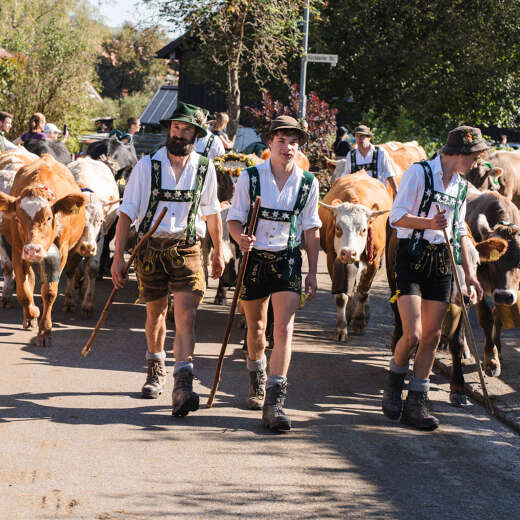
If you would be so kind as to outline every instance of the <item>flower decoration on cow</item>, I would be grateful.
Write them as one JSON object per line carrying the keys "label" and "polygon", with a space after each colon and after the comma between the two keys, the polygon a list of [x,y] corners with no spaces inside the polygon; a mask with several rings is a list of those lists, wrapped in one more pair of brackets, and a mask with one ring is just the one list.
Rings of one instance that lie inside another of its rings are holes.
{"label": "flower decoration on cow", "polygon": [[234,152],[231,152],[213,159],[216,171],[233,177],[238,177],[243,169],[255,166],[256,162],[251,156]]}

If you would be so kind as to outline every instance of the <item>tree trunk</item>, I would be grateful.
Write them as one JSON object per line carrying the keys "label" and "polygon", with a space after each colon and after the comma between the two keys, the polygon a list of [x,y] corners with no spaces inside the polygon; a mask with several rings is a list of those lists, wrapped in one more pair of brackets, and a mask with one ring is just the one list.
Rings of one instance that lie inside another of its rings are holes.
{"label": "tree trunk", "polygon": [[235,63],[229,62],[228,65],[228,90],[227,97],[229,121],[227,128],[228,134],[230,139],[233,139],[237,132],[240,114],[240,105],[241,95],[239,83],[239,72],[238,67],[235,66]]}

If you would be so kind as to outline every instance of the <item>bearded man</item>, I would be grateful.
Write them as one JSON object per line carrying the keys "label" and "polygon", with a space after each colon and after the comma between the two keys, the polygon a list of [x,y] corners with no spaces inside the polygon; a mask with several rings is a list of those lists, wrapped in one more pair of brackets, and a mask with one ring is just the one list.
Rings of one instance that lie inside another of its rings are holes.
{"label": "bearded man", "polygon": [[172,415],[183,416],[199,408],[199,397],[193,390],[193,376],[194,328],[196,311],[206,289],[200,254],[200,239],[205,236],[206,224],[214,246],[211,276],[217,278],[222,275],[224,264],[222,252],[222,227],[215,169],[212,162],[194,151],[195,140],[200,136],[205,136],[204,115],[199,107],[180,102],[172,116],[164,121],[170,124],[166,145],[151,155],[143,157],[135,166],[126,187],[117,227],[115,252],[111,272],[114,286],[120,289],[123,285],[124,251],[131,223],[135,221],[139,239],[148,231],[163,208],[167,207],[167,213],[153,235],[141,249],[136,258],[136,270],[139,281],[141,301],[146,302],[147,379],[142,389],[142,398],[157,398],[162,392],[166,378],[164,342],[166,333],[166,316],[169,290],[173,293],[175,327],[174,354],[175,358],[174,385],[172,396]]}

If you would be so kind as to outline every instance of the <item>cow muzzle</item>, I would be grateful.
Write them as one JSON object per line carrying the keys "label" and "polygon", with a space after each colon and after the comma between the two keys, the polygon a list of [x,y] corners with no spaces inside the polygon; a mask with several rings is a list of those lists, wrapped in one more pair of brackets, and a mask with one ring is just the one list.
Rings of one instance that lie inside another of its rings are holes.
{"label": "cow muzzle", "polygon": [[82,256],[86,257],[95,256],[97,251],[97,244],[95,243],[81,243],[79,246],[79,251]]}
{"label": "cow muzzle", "polygon": [[22,259],[30,263],[37,263],[41,261],[46,257],[46,253],[44,249],[41,245],[31,243],[24,246],[22,252]]}
{"label": "cow muzzle", "polygon": [[343,248],[340,251],[338,258],[342,263],[346,264],[350,264],[355,262],[359,260],[359,256],[357,252],[355,250]]}
{"label": "cow muzzle", "polygon": [[494,304],[504,305],[511,306],[516,304],[517,298],[517,291],[507,290],[495,289],[492,295]]}

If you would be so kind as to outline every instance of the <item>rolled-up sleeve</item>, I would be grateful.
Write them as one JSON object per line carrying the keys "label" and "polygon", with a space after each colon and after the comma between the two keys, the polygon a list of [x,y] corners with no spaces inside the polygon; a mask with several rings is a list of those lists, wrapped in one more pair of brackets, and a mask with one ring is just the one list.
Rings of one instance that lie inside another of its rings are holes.
{"label": "rolled-up sleeve", "polygon": [[318,181],[315,177],[305,206],[300,215],[302,230],[305,231],[314,228],[321,228],[322,224],[318,212],[319,190],[319,185]]}
{"label": "rolled-up sleeve", "polygon": [[146,169],[146,162],[150,163],[150,159],[148,155],[139,161],[134,167],[131,173],[128,181],[125,187],[122,204],[119,208],[119,212],[126,214],[133,223],[138,217],[142,218],[147,208],[141,208],[143,198],[149,200],[151,177],[143,174]]}
{"label": "rolled-up sleeve", "polygon": [[396,196],[389,217],[390,227],[397,228],[394,224],[407,214],[413,214],[414,210],[413,206],[417,198],[419,193],[423,194],[424,188],[424,175],[420,175],[419,166],[415,165],[411,165],[404,173],[400,183],[398,191]]}
{"label": "rolled-up sleeve", "polygon": [[217,193],[217,183],[215,167],[212,161],[210,161],[206,175],[201,197],[200,207],[201,213],[204,216],[220,213],[220,204]]}
{"label": "rolled-up sleeve", "polygon": [[239,177],[235,186],[235,189],[231,204],[231,207],[228,212],[227,221],[238,221],[244,224],[246,223],[248,214],[250,209],[249,184],[249,176],[246,170],[243,170]]}

